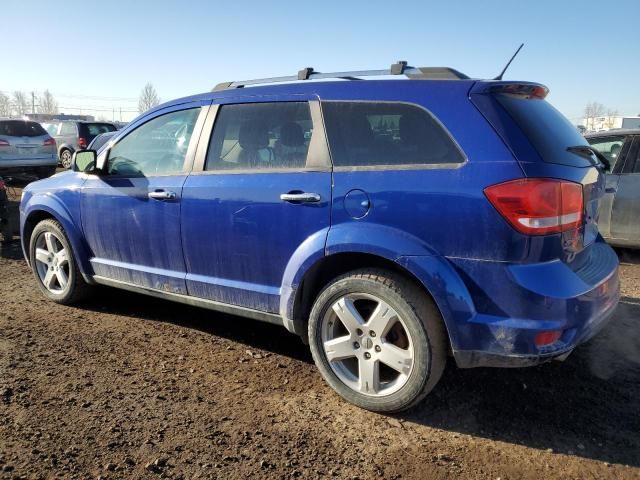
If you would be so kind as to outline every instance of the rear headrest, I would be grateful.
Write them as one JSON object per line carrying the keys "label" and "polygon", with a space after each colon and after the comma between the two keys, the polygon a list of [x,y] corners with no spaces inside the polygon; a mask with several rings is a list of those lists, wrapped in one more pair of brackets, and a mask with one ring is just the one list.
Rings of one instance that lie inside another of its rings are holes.
{"label": "rear headrest", "polygon": [[249,120],[242,124],[239,133],[239,143],[242,148],[248,150],[256,150],[268,147],[269,143],[268,129],[267,124],[259,120]]}
{"label": "rear headrest", "polygon": [[291,147],[295,147],[303,145],[305,141],[304,137],[304,133],[301,125],[295,122],[286,122],[281,126],[280,135],[280,141],[283,145]]}

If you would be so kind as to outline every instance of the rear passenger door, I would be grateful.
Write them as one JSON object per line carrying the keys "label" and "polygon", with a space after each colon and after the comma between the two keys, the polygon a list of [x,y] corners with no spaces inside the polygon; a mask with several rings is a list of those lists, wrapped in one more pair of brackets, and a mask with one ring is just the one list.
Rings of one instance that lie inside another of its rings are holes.
{"label": "rear passenger door", "polygon": [[277,102],[255,97],[243,101],[248,102],[213,106],[198,148],[194,170],[184,185],[182,208],[182,235],[187,273],[186,280],[188,293],[193,296],[271,313],[279,312],[280,291],[286,266],[297,250],[315,238],[323,249],[330,222],[331,188],[331,167],[318,102],[311,98],[294,96]]}
{"label": "rear passenger door", "polygon": [[638,246],[640,239],[640,136],[636,135],[627,140],[621,153],[624,158],[624,165],[621,172],[614,198],[611,217],[611,238],[618,240],[622,240],[626,243],[631,242]]}

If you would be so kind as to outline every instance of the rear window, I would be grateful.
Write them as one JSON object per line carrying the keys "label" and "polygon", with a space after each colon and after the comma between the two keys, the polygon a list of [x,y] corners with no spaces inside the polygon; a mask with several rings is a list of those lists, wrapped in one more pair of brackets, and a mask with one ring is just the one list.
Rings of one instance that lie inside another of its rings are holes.
{"label": "rear window", "polygon": [[48,134],[39,123],[30,121],[14,120],[10,120],[8,121],[0,121],[0,135],[20,137],[36,137]]}
{"label": "rear window", "polygon": [[464,162],[465,158],[457,145],[439,122],[425,109],[410,104],[387,102],[337,102],[323,102],[323,110],[334,166],[415,166],[426,165],[455,164]]}
{"label": "rear window", "polygon": [[80,129],[80,136],[93,138],[98,135],[103,133],[115,131],[116,129],[114,125],[106,123],[79,123]]}
{"label": "rear window", "polygon": [[528,99],[516,95],[498,94],[494,96],[503,108],[507,111],[529,140],[544,161],[574,166],[588,166],[594,163],[583,157],[567,151],[568,147],[583,145],[589,145],[574,125],[548,102],[541,99]]}

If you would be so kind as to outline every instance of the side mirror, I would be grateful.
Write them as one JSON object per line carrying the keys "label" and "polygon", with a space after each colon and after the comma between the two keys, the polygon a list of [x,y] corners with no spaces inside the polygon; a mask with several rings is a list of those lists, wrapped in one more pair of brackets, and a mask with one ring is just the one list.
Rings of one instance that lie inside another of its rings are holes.
{"label": "side mirror", "polygon": [[95,150],[83,150],[74,152],[72,159],[72,166],[74,171],[90,174],[94,174],[98,173],[96,170],[97,154]]}

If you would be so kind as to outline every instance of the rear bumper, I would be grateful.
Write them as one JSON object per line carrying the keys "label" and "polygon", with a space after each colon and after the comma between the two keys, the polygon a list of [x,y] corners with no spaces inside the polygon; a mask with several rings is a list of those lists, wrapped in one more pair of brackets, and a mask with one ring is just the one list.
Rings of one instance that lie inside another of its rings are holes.
{"label": "rear bumper", "polygon": [[454,351],[454,357],[459,368],[488,367],[515,368],[534,366],[554,360],[564,360],[579,345],[587,341],[597,334],[611,319],[616,309],[619,298],[619,295],[616,301],[587,321],[582,330],[581,335],[575,336],[568,341],[562,341],[562,337],[556,346],[551,348],[546,352],[542,351],[538,354],[496,353],[483,351],[469,350]]}
{"label": "rear bumper", "polygon": [[[513,367],[534,365],[567,355],[577,346],[593,337],[611,319],[620,298],[617,254],[603,241],[599,239],[583,251],[581,259],[570,265],[559,260],[530,264],[522,264],[451,258],[447,259],[456,274],[448,277],[441,275],[442,283],[451,283],[451,278],[456,277],[457,287],[444,286],[446,295],[433,295],[444,317],[454,356],[459,367],[465,368],[487,366]],[[535,341],[536,335],[545,332],[559,332],[559,338],[552,344],[538,347]],[[423,263],[414,256],[413,263]],[[415,273],[425,269],[414,268]]]}
{"label": "rear bumper", "polygon": [[53,154],[45,158],[30,158],[8,159],[0,159],[0,172],[15,172],[31,170],[42,168],[48,168],[57,167],[58,161],[57,155]]}

